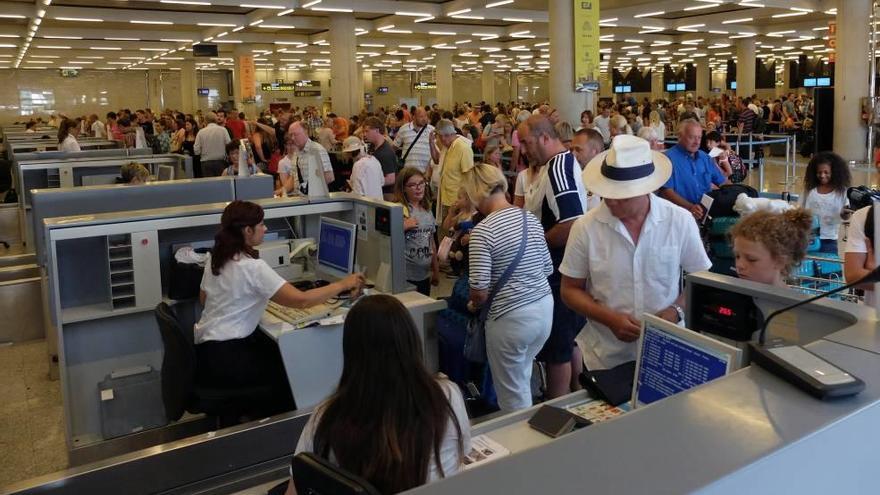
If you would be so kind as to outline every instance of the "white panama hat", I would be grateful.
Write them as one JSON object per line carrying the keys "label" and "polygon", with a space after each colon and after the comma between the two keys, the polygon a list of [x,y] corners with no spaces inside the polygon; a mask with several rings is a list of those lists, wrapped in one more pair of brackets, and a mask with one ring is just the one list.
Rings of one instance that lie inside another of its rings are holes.
{"label": "white panama hat", "polygon": [[627,199],[651,193],[657,190],[668,180],[672,173],[672,163],[664,153],[651,150],[649,141],[630,135],[618,135],[613,139],[610,149],[599,154],[588,163],[582,174],[584,185],[592,192],[604,198],[615,199]]}

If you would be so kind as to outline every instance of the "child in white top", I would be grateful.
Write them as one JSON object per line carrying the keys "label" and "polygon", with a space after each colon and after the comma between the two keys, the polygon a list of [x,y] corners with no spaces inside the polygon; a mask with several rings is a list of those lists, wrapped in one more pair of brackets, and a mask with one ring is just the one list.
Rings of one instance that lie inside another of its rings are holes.
{"label": "child in white top", "polygon": [[851,182],[851,175],[848,167],[840,156],[831,152],[819,152],[809,162],[804,178],[804,193],[801,199],[802,205],[819,218],[820,224],[820,252],[827,253],[838,253],[838,231],[844,217],[848,214],[846,192]]}

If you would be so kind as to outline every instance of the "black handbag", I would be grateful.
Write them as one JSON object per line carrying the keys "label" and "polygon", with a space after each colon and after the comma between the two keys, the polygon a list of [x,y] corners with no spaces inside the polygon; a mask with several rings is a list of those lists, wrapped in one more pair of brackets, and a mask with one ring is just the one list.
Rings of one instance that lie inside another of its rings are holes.
{"label": "black handbag", "polygon": [[603,400],[613,406],[617,406],[630,400],[632,395],[635,369],[635,360],[624,363],[610,369],[590,371],[586,370],[580,375],[579,379],[582,385],[594,396]]}

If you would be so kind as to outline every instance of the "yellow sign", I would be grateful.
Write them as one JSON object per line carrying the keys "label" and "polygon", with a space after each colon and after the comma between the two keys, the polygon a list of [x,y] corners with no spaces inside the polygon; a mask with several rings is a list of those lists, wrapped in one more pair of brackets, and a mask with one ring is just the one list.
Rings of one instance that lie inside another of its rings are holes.
{"label": "yellow sign", "polygon": [[573,32],[575,91],[598,91],[600,70],[599,25],[600,13],[599,0],[573,0],[573,16],[574,28]]}
{"label": "yellow sign", "polygon": [[241,97],[242,101],[251,101],[255,99],[256,95],[256,86],[255,67],[253,55],[238,55],[238,74],[241,91]]}

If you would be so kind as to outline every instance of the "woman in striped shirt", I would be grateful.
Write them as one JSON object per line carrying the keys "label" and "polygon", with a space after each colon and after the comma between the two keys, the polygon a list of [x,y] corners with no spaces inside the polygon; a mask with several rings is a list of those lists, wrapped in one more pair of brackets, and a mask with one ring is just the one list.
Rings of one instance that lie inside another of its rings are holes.
{"label": "woman in striped shirt", "polygon": [[[511,205],[506,198],[507,182],[501,171],[491,165],[481,164],[465,174],[462,186],[469,200],[485,217],[473,230],[470,237],[470,304],[472,311],[485,304],[491,304],[485,326],[487,355],[498,397],[499,406],[504,412],[526,408],[532,406],[531,379],[532,362],[549,336],[553,317],[553,300],[547,278],[554,270],[540,221],[533,215]],[[490,292],[498,285],[502,275],[514,260],[523,242],[525,246],[522,258],[512,271],[508,280],[498,288],[492,301],[487,301]],[[527,235],[522,236],[524,220],[526,224]]]}

